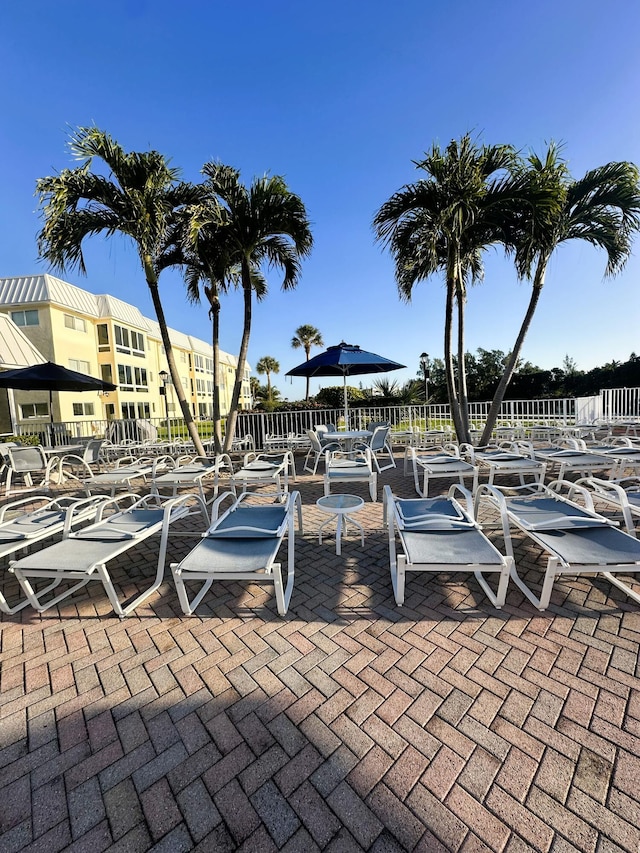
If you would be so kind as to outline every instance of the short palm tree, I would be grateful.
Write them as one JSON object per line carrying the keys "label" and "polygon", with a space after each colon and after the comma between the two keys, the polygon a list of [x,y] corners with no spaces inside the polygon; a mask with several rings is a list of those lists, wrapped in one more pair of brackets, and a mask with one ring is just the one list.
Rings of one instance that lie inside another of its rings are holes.
{"label": "short palm tree", "polygon": [[272,396],[271,375],[273,373],[278,373],[280,370],[280,363],[273,357],[268,355],[261,358],[257,363],[256,370],[259,375],[263,375],[266,374],[267,380],[267,397],[270,401]]}
{"label": "short palm tree", "polygon": [[267,292],[263,266],[280,268],[284,273],[282,286],[285,290],[294,288],[300,279],[301,259],[310,253],[313,243],[308,217],[302,200],[289,190],[283,178],[278,176],[257,178],[248,189],[240,181],[240,172],[222,164],[210,162],[203,167],[206,194],[217,206],[216,221],[219,228],[218,236],[223,246],[221,253],[229,273],[238,274],[244,297],[244,322],[235,380],[225,436],[224,450],[228,452],[234,435],[251,329],[253,295],[261,296]]}
{"label": "short palm tree", "polygon": [[[177,370],[159,291],[159,272],[158,263],[169,226],[177,210],[198,200],[198,189],[192,185],[178,181],[179,171],[170,167],[165,157],[156,151],[128,153],[105,132],[95,127],[81,127],[71,136],[70,147],[73,155],[84,162],[76,168],[63,170],[57,175],[38,179],[36,187],[45,222],[38,236],[39,256],[49,262],[55,270],[76,269],[86,275],[82,245],[86,237],[101,233],[107,236],[119,233],[133,239],[151,295],[172,380],[189,433],[198,453],[205,453]],[[108,177],[91,170],[96,160],[108,167]]]}
{"label": "short palm tree", "polygon": [[[482,253],[489,246],[505,242],[507,229],[520,196],[518,183],[510,176],[517,159],[513,148],[507,145],[477,146],[467,134],[458,141],[454,140],[443,151],[436,144],[417,165],[428,177],[406,186],[393,195],[377,212],[374,223],[377,239],[387,245],[395,259],[396,280],[401,298],[410,300],[414,284],[439,272],[444,273],[446,284],[446,300],[444,346],[447,387],[456,432],[460,441],[470,441],[464,351],[464,309],[467,284],[480,280],[483,274]],[[457,354],[459,368],[455,376],[452,342],[454,306],[457,306]]]}
{"label": "short palm tree", "polygon": [[523,321],[493,399],[481,439],[481,444],[488,443],[509,383],[515,370],[543,288],[550,257],[557,247],[568,240],[581,239],[605,251],[607,258],[605,276],[613,275],[623,268],[630,254],[634,235],[640,228],[640,192],[638,167],[629,162],[613,162],[587,172],[582,179],[572,179],[556,145],[550,144],[544,159],[531,154],[523,172],[529,186],[529,204],[524,206],[522,219],[518,226],[513,243],[516,253],[516,265],[520,276],[532,277],[532,291]]}
{"label": "short palm tree", "polygon": [[[292,348],[303,348],[305,353],[306,360],[308,361],[310,357],[311,347],[314,346],[322,347],[324,344],[320,331],[312,325],[304,324],[297,328],[291,342]],[[307,402],[309,401],[310,377],[306,376],[306,394],[305,398]]]}

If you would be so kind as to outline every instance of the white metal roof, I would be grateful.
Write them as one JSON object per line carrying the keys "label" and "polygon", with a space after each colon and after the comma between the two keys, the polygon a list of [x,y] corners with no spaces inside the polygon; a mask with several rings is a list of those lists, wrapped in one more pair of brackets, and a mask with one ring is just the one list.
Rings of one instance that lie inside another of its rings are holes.
{"label": "white metal roof", "polygon": [[76,286],[48,274],[41,275],[9,278],[0,278],[0,305],[50,302],[86,315],[95,317],[99,316],[96,296]]}
{"label": "white metal roof", "polygon": [[26,367],[46,362],[46,359],[26,337],[19,327],[15,325],[8,315],[0,313],[0,367],[6,369]]}

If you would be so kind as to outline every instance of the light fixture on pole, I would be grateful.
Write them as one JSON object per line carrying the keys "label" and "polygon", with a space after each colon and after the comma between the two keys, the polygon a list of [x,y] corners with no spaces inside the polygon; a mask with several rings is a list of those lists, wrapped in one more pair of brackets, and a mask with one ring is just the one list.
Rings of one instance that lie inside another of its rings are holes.
{"label": "light fixture on pole", "polygon": [[425,399],[426,421],[426,428],[429,429],[428,408],[429,392],[430,366],[429,355],[424,351],[420,356],[420,366],[424,377],[425,385]]}
{"label": "light fixture on pole", "polygon": [[159,390],[160,391],[160,395],[164,397],[165,416],[167,428],[167,436],[169,443],[171,440],[171,432],[167,394],[167,385],[169,382],[169,374],[164,370],[159,372],[159,378],[162,383]]}

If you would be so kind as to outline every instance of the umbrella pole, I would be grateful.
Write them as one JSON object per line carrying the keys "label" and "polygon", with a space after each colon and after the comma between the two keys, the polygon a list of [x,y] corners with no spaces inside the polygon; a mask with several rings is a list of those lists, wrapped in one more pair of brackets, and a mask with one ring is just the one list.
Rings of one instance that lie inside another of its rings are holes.
{"label": "umbrella pole", "polygon": [[344,410],[345,430],[349,430],[348,417],[348,407],[347,384],[347,379],[346,374],[343,374],[344,390]]}
{"label": "umbrella pole", "polygon": [[50,388],[49,393],[50,415],[50,429],[51,433],[50,440],[51,447],[55,447],[56,443],[55,439],[54,426],[53,401],[53,392]]}

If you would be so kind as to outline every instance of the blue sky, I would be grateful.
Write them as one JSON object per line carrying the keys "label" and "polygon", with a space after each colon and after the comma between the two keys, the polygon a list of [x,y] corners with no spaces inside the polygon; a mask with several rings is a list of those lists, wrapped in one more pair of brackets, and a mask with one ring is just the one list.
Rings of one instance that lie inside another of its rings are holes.
{"label": "blue sky", "polygon": [[[95,123],[131,150],[158,149],[195,182],[203,162],[216,159],[240,169],[245,182],[265,173],[282,174],[307,205],[316,244],[296,292],[281,293],[279,276],[270,273],[268,299],[256,306],[249,356],[253,366],[264,354],[276,357],[282,368],[274,383],[291,400],[304,396],[304,379],[285,380],[284,373],[305,357],[289,345],[297,326],[308,322],[320,328],[326,346],[345,340],[408,365],[389,378],[405,379],[416,374],[420,352],[443,357],[444,286],[438,277],[418,285],[410,304],[398,300],[391,260],[372,239],[371,220],[378,207],[396,190],[419,177],[412,163],[436,142],[443,145],[471,130],[486,144],[507,143],[541,152],[549,139],[561,142],[574,176],[612,160],[640,161],[640,53],[637,49],[640,13],[638,0],[538,0],[534,3],[492,0],[395,0],[290,1],[118,0],[103,5],[66,0],[33,1],[1,5],[0,149],[4,170],[0,194],[0,277],[48,271],[38,259],[35,238],[39,224],[34,189],[36,179],[72,165],[66,145],[70,128]],[[586,245],[566,245],[555,254],[523,356],[543,368],[559,367],[567,353],[584,371],[613,359],[622,361],[639,350],[639,243],[622,275],[603,281],[605,257]],[[467,349],[510,349],[530,295],[500,251],[485,256],[486,281],[468,294]],[[154,313],[135,254],[123,240],[95,238],[86,244],[87,278],[70,271],[64,278],[95,293],[108,292],[135,304],[150,317]],[[179,275],[164,273],[160,292],[172,326],[209,341],[210,325],[205,308],[186,305]],[[242,325],[241,294],[230,294],[222,306],[222,348],[237,353]]]}

